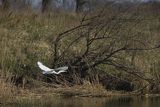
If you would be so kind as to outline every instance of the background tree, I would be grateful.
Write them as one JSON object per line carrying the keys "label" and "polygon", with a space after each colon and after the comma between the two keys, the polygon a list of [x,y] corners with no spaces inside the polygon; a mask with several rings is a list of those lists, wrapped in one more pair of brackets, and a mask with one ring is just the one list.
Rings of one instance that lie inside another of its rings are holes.
{"label": "background tree", "polygon": [[51,2],[51,0],[43,0],[42,3],[42,12],[44,12],[44,11],[49,9],[49,5]]}
{"label": "background tree", "polygon": [[85,0],[76,0],[76,12],[78,12],[82,10],[83,6],[87,1]]}
{"label": "background tree", "polygon": [[2,0],[2,8],[5,10],[9,8],[9,4],[10,5],[8,0]]}

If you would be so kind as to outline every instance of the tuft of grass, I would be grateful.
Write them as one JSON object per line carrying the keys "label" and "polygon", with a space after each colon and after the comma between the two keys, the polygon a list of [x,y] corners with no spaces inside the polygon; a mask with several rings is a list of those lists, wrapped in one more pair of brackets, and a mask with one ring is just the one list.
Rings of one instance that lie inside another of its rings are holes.
{"label": "tuft of grass", "polygon": [[16,94],[17,91],[15,86],[9,82],[7,82],[6,77],[6,75],[1,75],[0,78],[0,85],[1,83],[0,88],[0,98],[1,104],[3,102],[4,103],[12,101],[17,93]]}
{"label": "tuft of grass", "polygon": [[111,94],[111,92],[113,96],[113,93],[111,91],[107,91],[101,84],[93,84],[88,81],[84,81],[84,84],[82,85],[76,85],[72,87],[70,87],[58,88],[54,91],[57,92],[65,96],[74,96],[89,97],[99,97],[110,96]]}

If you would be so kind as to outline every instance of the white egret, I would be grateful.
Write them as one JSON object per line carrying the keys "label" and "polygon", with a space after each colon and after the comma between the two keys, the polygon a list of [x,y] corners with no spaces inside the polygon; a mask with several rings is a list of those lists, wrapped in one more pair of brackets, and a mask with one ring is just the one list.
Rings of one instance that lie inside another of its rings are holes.
{"label": "white egret", "polygon": [[66,70],[69,68],[67,66],[61,67],[55,69],[51,69],[47,67],[40,62],[38,61],[37,63],[39,67],[43,72],[41,73],[46,74],[59,74],[63,72],[68,72]]}

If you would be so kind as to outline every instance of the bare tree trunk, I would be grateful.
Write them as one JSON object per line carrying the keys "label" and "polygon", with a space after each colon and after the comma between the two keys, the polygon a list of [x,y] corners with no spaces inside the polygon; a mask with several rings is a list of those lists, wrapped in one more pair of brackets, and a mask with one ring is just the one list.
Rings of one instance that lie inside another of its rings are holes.
{"label": "bare tree trunk", "polygon": [[2,8],[5,10],[9,9],[9,5],[10,5],[8,0],[2,0]]}
{"label": "bare tree trunk", "polygon": [[76,12],[80,12],[82,7],[85,3],[85,1],[83,0],[76,0]]}
{"label": "bare tree trunk", "polygon": [[49,9],[49,5],[51,2],[51,0],[43,0],[42,3],[42,12],[44,12],[48,10]]}

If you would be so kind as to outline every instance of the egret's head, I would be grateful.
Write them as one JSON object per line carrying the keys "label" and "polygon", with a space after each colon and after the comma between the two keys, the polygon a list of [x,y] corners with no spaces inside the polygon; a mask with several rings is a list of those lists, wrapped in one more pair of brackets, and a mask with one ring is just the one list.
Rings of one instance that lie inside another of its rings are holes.
{"label": "egret's head", "polygon": [[42,63],[38,61],[37,63],[38,65],[42,64]]}

